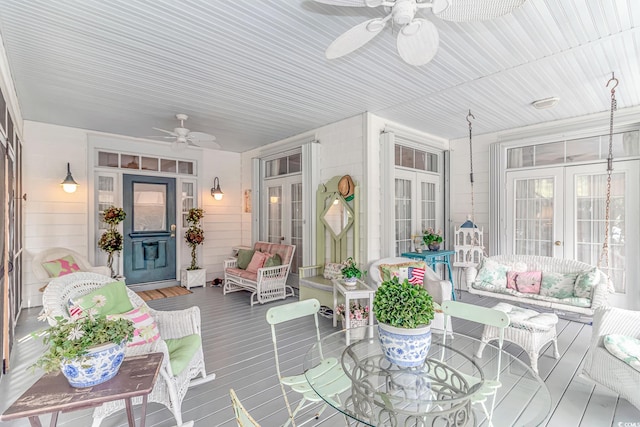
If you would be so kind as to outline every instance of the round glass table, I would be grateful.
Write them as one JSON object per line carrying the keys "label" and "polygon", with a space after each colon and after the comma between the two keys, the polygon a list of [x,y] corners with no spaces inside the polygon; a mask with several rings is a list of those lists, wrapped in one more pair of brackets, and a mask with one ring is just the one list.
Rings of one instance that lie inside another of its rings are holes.
{"label": "round glass table", "polygon": [[341,365],[350,386],[336,390],[326,384],[319,385],[314,378],[306,377],[310,385],[323,400],[346,416],[366,425],[375,426],[464,426],[487,425],[488,418],[496,425],[538,426],[545,422],[551,407],[550,393],[542,380],[524,363],[506,351],[490,345],[486,346],[481,357],[475,356],[481,341],[461,334],[448,334],[445,340],[442,334],[432,334],[432,343],[425,364],[415,368],[402,368],[387,361],[380,346],[377,326],[366,326],[330,334],[312,346],[305,356],[304,373],[328,359],[335,359]]}

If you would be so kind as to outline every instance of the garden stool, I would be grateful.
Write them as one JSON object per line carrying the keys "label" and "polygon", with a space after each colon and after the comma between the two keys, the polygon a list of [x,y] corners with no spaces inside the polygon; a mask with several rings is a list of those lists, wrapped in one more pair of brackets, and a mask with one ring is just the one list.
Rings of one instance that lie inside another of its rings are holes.
{"label": "garden stool", "polygon": [[[539,313],[535,310],[518,307],[505,303],[499,303],[492,308],[504,312],[508,314],[511,322],[504,332],[504,339],[521,347],[528,353],[533,371],[538,375],[538,359],[540,350],[549,342],[552,341],[554,349],[554,356],[557,360],[559,356],[557,345],[556,325],[558,321],[558,317],[554,314],[550,313]],[[482,357],[483,350],[487,343],[491,341],[499,338],[498,328],[486,325],[484,328],[481,340],[482,342],[477,353],[477,357]]]}

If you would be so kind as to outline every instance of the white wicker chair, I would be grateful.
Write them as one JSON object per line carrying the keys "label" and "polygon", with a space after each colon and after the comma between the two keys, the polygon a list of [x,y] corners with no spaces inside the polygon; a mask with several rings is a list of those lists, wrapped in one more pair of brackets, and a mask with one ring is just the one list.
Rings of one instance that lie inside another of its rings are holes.
{"label": "white wicker chair", "polygon": [[611,307],[601,307],[596,310],[593,319],[593,326],[590,346],[583,365],[582,376],[600,384],[619,394],[640,410],[640,373],[636,370],[611,354],[603,345],[604,335],[618,334],[640,339],[640,312],[627,310]]}
{"label": "white wicker chair", "polygon": [[[160,352],[164,354],[160,375],[152,391],[148,397],[148,401],[163,404],[173,413],[179,427],[188,427],[193,426],[193,421],[182,423],[181,404],[188,388],[211,380],[215,378],[214,374],[206,375],[202,345],[196,353],[187,367],[177,376],[173,374],[169,360],[169,353],[165,339],[174,339],[193,334],[201,335],[201,328],[200,309],[195,306],[188,309],[176,311],[157,311],[150,308],[150,313],[157,323],[162,338],[152,343],[133,347],[127,347],[126,355],[143,354],[153,352]],[[94,273],[79,272],[52,279],[43,294],[43,307],[49,310],[52,317],[58,316],[69,317],[67,309],[69,299],[84,295],[114,280],[110,277]],[[99,426],[105,417],[125,407],[123,400],[106,403],[94,410],[93,416],[94,420],[93,427]],[[133,290],[127,289],[128,296],[133,306],[137,307],[146,304]],[[141,404],[141,398],[134,398],[134,404]],[[203,376],[196,380],[191,381],[199,375]]]}

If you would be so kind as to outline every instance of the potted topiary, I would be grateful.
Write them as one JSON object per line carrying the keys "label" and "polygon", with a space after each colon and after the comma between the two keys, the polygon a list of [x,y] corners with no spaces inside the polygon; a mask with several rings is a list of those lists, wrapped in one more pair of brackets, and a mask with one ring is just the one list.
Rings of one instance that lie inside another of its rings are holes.
{"label": "potted topiary", "polygon": [[111,271],[111,277],[117,277],[119,268],[116,264],[115,270],[113,265],[114,259],[114,254],[118,254],[123,248],[123,236],[118,230],[118,224],[124,220],[126,216],[125,211],[121,208],[110,206],[102,212],[102,220],[108,225],[108,229],[101,236],[98,242],[98,247],[108,253],[107,264]]}
{"label": "potted topiary", "polygon": [[390,362],[403,367],[420,366],[426,358],[431,342],[431,335],[430,324],[434,317],[434,304],[431,296],[422,285],[413,285],[406,279],[400,282],[397,277],[392,277],[391,280],[383,281],[376,291],[373,303],[374,314],[379,323],[379,337],[385,356]]}
{"label": "potted topiary", "polygon": [[351,256],[345,260],[343,264],[344,266],[341,271],[343,277],[343,281],[346,286],[355,286],[358,278],[359,280],[362,276],[362,271],[358,269],[355,262]]}
{"label": "potted topiary", "polygon": [[[132,321],[124,318],[111,318],[94,314],[92,309],[82,311],[77,307],[71,307],[70,312],[79,313],[70,319],[60,316],[52,318],[45,309],[38,320],[49,320],[52,326],[44,330],[32,333],[33,338],[41,337],[49,347],[34,365],[49,373],[60,369],[72,387],[87,387],[102,383],[116,375],[124,358],[124,354],[126,342],[132,340],[134,335],[134,326]],[[102,303],[98,300],[96,306]]]}
{"label": "potted topiary", "polygon": [[423,237],[423,241],[430,251],[436,251],[440,250],[440,245],[443,241],[443,238],[441,234],[441,230],[436,231],[432,228],[428,228],[424,232]]}
{"label": "potted topiary", "polygon": [[181,285],[187,288],[200,286],[204,287],[206,283],[206,270],[199,267],[197,261],[197,247],[204,243],[204,232],[199,223],[204,216],[204,210],[197,208],[191,208],[188,212],[186,219],[189,226],[185,232],[184,238],[187,244],[191,249],[191,262],[189,267],[181,272]]}

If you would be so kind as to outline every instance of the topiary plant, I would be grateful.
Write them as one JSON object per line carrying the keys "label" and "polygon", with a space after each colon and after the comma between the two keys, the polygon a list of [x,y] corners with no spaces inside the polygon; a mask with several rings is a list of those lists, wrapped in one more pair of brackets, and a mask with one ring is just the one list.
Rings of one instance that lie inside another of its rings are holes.
{"label": "topiary plant", "polygon": [[400,283],[397,277],[393,277],[391,280],[383,281],[376,291],[373,303],[373,308],[376,319],[380,322],[396,327],[411,329],[430,324],[434,317],[434,307],[432,298],[425,288],[419,285],[412,285],[407,279]]}

